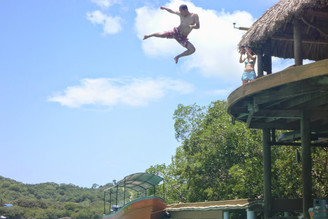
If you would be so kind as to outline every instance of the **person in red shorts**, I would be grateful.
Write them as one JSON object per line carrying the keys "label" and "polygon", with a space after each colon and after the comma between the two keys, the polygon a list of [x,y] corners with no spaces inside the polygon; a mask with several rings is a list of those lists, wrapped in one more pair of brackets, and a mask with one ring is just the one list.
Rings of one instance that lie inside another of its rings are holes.
{"label": "person in red shorts", "polygon": [[174,39],[187,49],[187,50],[180,54],[174,57],[175,62],[178,63],[179,58],[190,55],[195,52],[195,48],[192,43],[190,43],[187,37],[193,29],[198,29],[200,28],[200,24],[198,15],[194,13],[190,13],[188,9],[187,5],[184,4],[179,6],[179,12],[177,11],[173,11],[173,10],[163,6],[160,7],[160,9],[168,11],[170,13],[176,14],[176,15],[180,16],[180,24],[177,28],[176,26],[172,31],[168,31],[161,33],[155,33],[147,35],[144,36],[143,40],[144,40],[151,37],[156,37]]}

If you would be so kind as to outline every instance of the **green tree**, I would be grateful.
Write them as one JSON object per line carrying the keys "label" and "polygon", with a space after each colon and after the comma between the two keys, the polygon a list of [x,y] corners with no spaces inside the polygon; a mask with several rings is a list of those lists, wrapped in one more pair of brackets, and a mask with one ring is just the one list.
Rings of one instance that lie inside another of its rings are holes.
{"label": "green tree", "polygon": [[175,136],[178,141],[183,141],[190,137],[199,127],[201,121],[205,114],[204,113],[205,107],[201,107],[195,104],[194,104],[190,106],[185,106],[181,104],[179,104],[177,109],[174,113],[173,118],[175,121],[174,127],[175,129]]}
{"label": "green tree", "polygon": [[[181,188],[183,188],[182,192],[185,196],[187,201],[219,200],[241,198],[259,198],[263,197],[263,162],[262,139],[262,130],[248,129],[244,123],[237,122],[232,124],[231,119],[227,112],[226,101],[217,101],[212,103],[206,108],[195,105],[187,106],[179,105],[174,114],[176,136],[177,140],[182,142],[166,171],[175,182],[182,182]],[[300,198],[302,194],[301,164],[294,159],[298,148],[287,146],[280,146],[278,147],[272,147],[272,185],[274,198]],[[313,165],[313,191],[314,197],[326,197],[328,190],[328,153],[327,148],[318,148],[312,150]],[[277,131],[278,135],[282,131]]]}
{"label": "green tree", "polygon": [[[185,107],[180,104],[174,114],[177,140],[182,140],[182,146],[177,149],[177,153],[172,162],[172,170],[180,182],[184,182],[188,185],[184,190],[187,194],[187,201],[217,200],[237,198],[254,197],[258,197],[262,188],[259,184],[260,179],[261,167],[261,144],[260,142],[261,136],[259,131],[247,129],[244,124],[238,123],[233,125],[226,109],[226,103],[222,101],[213,102],[207,109],[194,105]],[[251,192],[243,187],[236,188],[234,183],[247,182],[254,188]],[[244,179],[248,179],[249,171],[253,172],[256,180],[248,181]]]}

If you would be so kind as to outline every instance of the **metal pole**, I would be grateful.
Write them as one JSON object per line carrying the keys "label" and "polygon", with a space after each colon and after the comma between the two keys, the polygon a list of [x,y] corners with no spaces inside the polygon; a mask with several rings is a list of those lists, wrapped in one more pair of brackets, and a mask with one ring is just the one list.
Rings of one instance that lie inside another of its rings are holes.
{"label": "metal pole", "polygon": [[264,164],[264,218],[267,219],[272,217],[272,200],[271,181],[271,155],[270,136],[270,129],[263,129],[263,144]]}
{"label": "metal pole", "polygon": [[106,206],[105,208],[106,204],[105,191],[104,192],[104,214],[106,214]]}
{"label": "metal pole", "polygon": [[116,208],[118,205],[118,186],[117,184],[116,197]]}
{"label": "metal pole", "polygon": [[229,211],[224,211],[223,214],[223,219],[229,219],[229,215],[230,215]]}
{"label": "metal pole", "polygon": [[256,217],[255,216],[255,212],[251,210],[247,209],[246,212],[247,210],[247,219],[255,219]]}
{"label": "metal pole", "polygon": [[302,170],[303,184],[303,214],[306,219],[310,218],[308,211],[309,208],[311,204],[312,184],[311,169],[312,171],[311,156],[311,150],[310,145],[311,141],[310,130],[310,112],[303,110],[301,116],[301,134],[302,156],[302,166],[303,172]]}
{"label": "metal pole", "polygon": [[124,179],[124,188],[123,186],[124,194],[124,206],[125,204],[125,200],[126,196],[125,195],[125,190],[126,186],[125,188],[126,184],[126,181]]}
{"label": "metal pole", "polygon": [[110,201],[109,214],[111,209],[112,195],[112,190],[110,190]]}
{"label": "metal pole", "polygon": [[166,199],[165,186],[165,181],[163,179],[163,197],[165,201]]}

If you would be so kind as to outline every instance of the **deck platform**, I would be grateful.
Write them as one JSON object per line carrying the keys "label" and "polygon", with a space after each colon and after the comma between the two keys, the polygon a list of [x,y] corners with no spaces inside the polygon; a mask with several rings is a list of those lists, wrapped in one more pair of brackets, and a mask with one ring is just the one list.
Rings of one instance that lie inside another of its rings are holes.
{"label": "deck platform", "polygon": [[265,128],[287,130],[295,130],[299,129],[299,121],[301,112],[305,110],[312,115],[310,123],[311,131],[320,131],[323,129],[328,129],[328,59],[324,60],[302,66],[292,67],[283,71],[262,77],[240,87],[231,93],[228,98],[228,113],[236,120],[246,123],[249,128],[254,128],[261,129]]}

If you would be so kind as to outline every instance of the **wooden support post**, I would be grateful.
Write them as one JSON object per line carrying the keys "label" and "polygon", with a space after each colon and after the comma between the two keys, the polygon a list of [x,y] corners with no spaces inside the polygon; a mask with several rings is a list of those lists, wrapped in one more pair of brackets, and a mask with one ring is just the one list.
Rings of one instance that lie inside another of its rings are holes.
{"label": "wooden support post", "polygon": [[310,112],[304,110],[301,115],[301,125],[300,123],[301,130],[301,134],[302,156],[302,166],[303,188],[303,212],[304,218],[309,219],[310,219],[310,217],[308,211],[312,201],[312,180],[311,173],[312,167],[311,160],[311,150],[310,145],[311,141],[310,134]]}
{"label": "wooden support post", "polygon": [[272,217],[272,201],[271,182],[271,155],[270,136],[270,129],[263,129],[263,144],[264,164],[264,218],[267,219]]}
{"label": "wooden support post", "polygon": [[263,50],[261,49],[260,48],[257,55],[258,63],[258,77],[262,77],[263,75]]}
{"label": "wooden support post", "polygon": [[266,41],[265,46],[264,53],[266,57],[266,64],[265,62],[266,66],[266,69],[267,75],[272,73],[272,59],[271,42],[271,38],[270,38]]}
{"label": "wooden support post", "polygon": [[302,47],[301,30],[301,25],[300,20],[296,18],[294,21],[293,29],[294,47],[294,52],[295,64],[296,66],[301,65],[303,64],[302,55]]}

